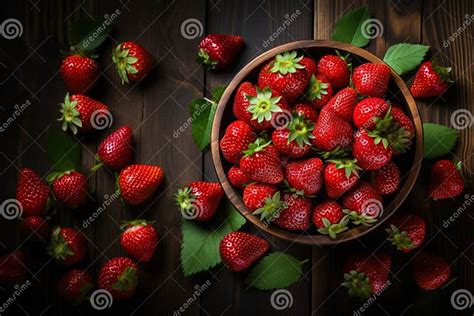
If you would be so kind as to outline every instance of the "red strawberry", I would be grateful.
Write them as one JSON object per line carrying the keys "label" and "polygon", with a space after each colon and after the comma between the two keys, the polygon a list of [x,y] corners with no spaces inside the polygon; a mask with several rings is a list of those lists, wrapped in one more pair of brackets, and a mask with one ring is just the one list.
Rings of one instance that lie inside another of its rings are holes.
{"label": "red strawberry", "polygon": [[391,70],[387,65],[383,64],[379,64],[365,63],[355,68],[352,75],[352,79],[356,90],[362,95],[369,97],[382,97],[386,92],[391,75]]}
{"label": "red strawberry", "polygon": [[121,225],[121,229],[125,229],[120,238],[120,243],[125,252],[132,258],[136,260],[136,261],[147,262],[151,259],[154,254],[158,241],[158,234],[152,222],[138,219],[132,221],[126,222]]}
{"label": "red strawberry", "polygon": [[44,240],[48,237],[50,232],[50,228],[48,222],[43,218],[39,216],[31,216],[24,218],[21,223],[21,227],[23,231],[27,234],[28,234],[28,237],[32,235],[38,239],[43,240]]}
{"label": "red strawberry", "polygon": [[386,288],[391,265],[391,259],[387,254],[376,255],[372,255],[368,253],[359,253],[349,257],[346,262],[344,268],[344,276],[345,280],[342,285],[348,288],[348,292],[350,296],[356,296],[366,300],[371,295],[382,292]]}
{"label": "red strawberry", "polygon": [[320,109],[326,105],[332,97],[333,93],[333,89],[331,84],[328,80],[324,75],[320,74],[316,76],[312,75],[310,78],[308,86],[306,92],[306,96],[309,101],[316,109]]}
{"label": "red strawberry", "polygon": [[367,182],[361,180],[355,187],[343,196],[343,208],[349,210],[348,212],[354,224],[358,225],[361,224],[369,226],[378,220],[376,219],[381,216],[383,212],[383,208],[382,199],[379,192]]}
{"label": "red strawberry", "polygon": [[78,55],[70,55],[63,59],[60,68],[60,73],[66,85],[69,92],[76,94],[83,94],[89,91],[94,85],[99,76],[99,67],[97,62],[93,59],[86,56]]}
{"label": "red strawberry", "polygon": [[20,171],[16,194],[16,199],[21,205],[24,216],[31,216],[35,215],[42,216],[46,215],[49,197],[49,188],[36,172],[28,168],[24,168]]}
{"label": "red strawberry", "polygon": [[56,200],[62,203],[68,207],[76,207],[81,204],[85,202],[87,198],[87,178],[81,173],[73,170],[60,173],[52,173],[48,181],[52,182],[52,190]]}
{"label": "red strawberry", "polygon": [[358,128],[364,128],[368,130],[372,130],[376,127],[377,121],[381,119],[385,116],[390,107],[388,103],[384,100],[380,98],[373,97],[367,98],[361,101],[355,106],[352,117],[354,125]]}
{"label": "red strawberry", "polygon": [[72,265],[81,261],[85,258],[87,249],[87,243],[85,237],[78,231],[72,228],[66,227],[55,227],[52,232],[51,239],[48,249],[48,253],[55,258],[58,263],[65,265]]}
{"label": "red strawberry", "polygon": [[350,71],[345,57],[333,55],[325,55],[319,60],[318,65],[318,73],[326,76],[329,81],[335,87],[340,88],[345,87],[349,85],[350,75]]}
{"label": "red strawberry", "polygon": [[275,146],[270,144],[270,142],[265,143],[262,139],[257,139],[254,143],[250,144],[248,150],[244,151],[245,156],[240,159],[240,167],[246,176],[252,180],[272,184],[279,184],[283,179],[283,174],[282,163],[278,151]]}
{"label": "red strawberry", "polygon": [[243,193],[243,201],[245,206],[252,212],[263,207],[266,203],[268,199],[272,200],[272,199],[277,192],[276,186],[268,184],[260,183],[253,183],[245,187]]}
{"label": "red strawberry", "polygon": [[0,256],[0,284],[5,285],[14,285],[22,282],[26,280],[28,273],[26,267],[26,259],[24,254],[22,250],[17,250],[13,252],[2,256]]}
{"label": "red strawberry", "polygon": [[108,167],[114,170],[119,170],[126,166],[131,161],[133,154],[133,133],[130,127],[124,126],[116,130],[107,137],[99,144],[97,154],[97,159],[99,163],[91,169],[94,171],[104,164]]}
{"label": "red strawberry", "polygon": [[323,182],[323,178],[322,174],[324,165],[321,159],[317,158],[310,158],[310,159],[299,161],[289,162],[284,169],[285,173],[285,177],[290,187],[299,191],[303,191],[304,195],[309,195],[309,196],[317,194],[320,190],[322,186]]}
{"label": "red strawberry", "polygon": [[314,138],[311,140],[314,146],[323,151],[331,152],[332,151],[338,151],[339,149],[347,147],[351,145],[353,136],[353,130],[350,124],[336,115],[330,108],[325,107],[321,111],[316,125],[313,131]]}
{"label": "red strawberry", "polygon": [[217,210],[224,193],[223,189],[219,183],[209,182],[194,182],[181,189],[179,189],[176,195],[176,201],[181,210],[183,217],[197,220],[198,221],[205,221],[213,217]]}
{"label": "red strawberry", "polygon": [[236,231],[228,234],[223,238],[220,244],[220,254],[223,262],[232,272],[239,272],[248,268],[268,251],[269,247],[269,243],[265,240],[253,235],[242,232]]}
{"label": "red strawberry", "polygon": [[311,105],[304,103],[300,103],[295,105],[294,112],[295,112],[300,116],[304,116],[305,119],[310,121],[315,124],[317,121],[318,117],[318,113]]}
{"label": "red strawberry", "polygon": [[451,67],[442,67],[438,65],[434,64],[430,61],[427,61],[421,64],[415,76],[415,78],[410,88],[411,93],[414,97],[419,98],[435,97],[440,96],[446,92],[448,88],[451,81],[449,77],[451,71]]}
{"label": "red strawberry", "polygon": [[338,92],[331,98],[327,104],[327,107],[333,110],[336,115],[348,122],[352,124],[354,109],[357,103],[357,92],[350,87],[346,87]]}
{"label": "red strawberry", "polygon": [[314,137],[312,133],[314,126],[315,125],[294,113],[291,120],[286,127],[281,127],[274,130],[272,134],[272,140],[273,144],[281,154],[294,158],[298,158],[304,156],[310,151],[311,147],[310,139]]}
{"label": "red strawberry", "polygon": [[102,267],[99,273],[98,282],[98,286],[103,289],[109,291],[114,299],[127,299],[133,296],[136,290],[138,277],[138,267],[131,259],[124,257],[117,257],[107,261]]}
{"label": "red strawberry", "polygon": [[127,167],[121,171],[118,177],[118,184],[121,196],[126,203],[133,205],[137,205],[143,203],[153,194],[163,181],[164,177],[164,173],[161,167],[151,165],[135,164]]}
{"label": "red strawberry", "polygon": [[273,222],[278,226],[287,230],[305,230],[309,229],[311,220],[311,215],[312,207],[310,199],[293,193],[287,193],[283,195],[282,202],[284,206],[271,215],[270,216],[270,222],[272,215],[276,217]]}
{"label": "red strawberry", "polygon": [[379,169],[373,171],[373,179],[374,187],[383,195],[389,195],[394,193],[399,190],[400,181],[401,177],[399,168],[397,166],[394,162],[390,161],[386,165]]}
{"label": "red strawberry", "polygon": [[446,160],[440,160],[435,163],[431,169],[430,175],[429,196],[434,200],[451,198],[460,195],[464,190],[464,180],[461,174],[461,163],[454,164],[452,161]]}
{"label": "red strawberry", "polygon": [[327,194],[329,198],[339,198],[343,194],[355,186],[359,178],[358,172],[361,168],[356,164],[356,160],[346,159],[339,159],[337,160],[329,160],[324,170],[324,180]]}
{"label": "red strawberry", "polygon": [[229,170],[227,176],[228,179],[231,184],[240,189],[242,189],[252,182],[242,171],[238,166],[232,166]]}
{"label": "red strawberry", "polygon": [[439,288],[447,282],[450,276],[450,267],[446,260],[442,257],[425,252],[421,252],[415,256],[413,260],[411,265],[413,277],[415,281],[419,287],[425,290],[435,290]]}
{"label": "red strawberry", "polygon": [[304,56],[299,62],[299,64],[303,65],[305,68],[309,76],[314,75],[316,76],[318,71],[317,69],[317,65],[314,59],[310,57]]}
{"label": "red strawberry", "polygon": [[344,215],[342,207],[335,201],[330,200],[326,200],[315,207],[313,211],[313,222],[318,229],[318,233],[319,232],[323,234],[328,234],[331,238],[335,239],[338,234],[348,229],[347,225],[349,221],[349,217]]}
{"label": "red strawberry", "polygon": [[389,235],[388,239],[397,249],[407,253],[418,247],[422,244],[425,237],[425,221],[420,217],[416,215],[410,214],[396,214],[390,218],[389,222],[389,228],[386,229]]}
{"label": "red strawberry", "polygon": [[81,269],[73,269],[64,274],[58,282],[57,291],[59,297],[66,301],[74,304],[78,304],[84,301],[89,293],[93,287],[93,280],[89,273]]}
{"label": "red strawberry", "polygon": [[199,51],[197,61],[205,65],[209,69],[222,69],[226,68],[231,64],[232,64],[244,46],[244,41],[242,37],[237,35],[217,34],[209,34],[202,39],[199,45]]}
{"label": "red strawberry", "polygon": [[249,145],[255,141],[257,137],[250,126],[244,122],[239,120],[231,123],[227,128],[223,137],[220,142],[220,148],[223,155],[226,160],[232,163],[238,163],[243,156],[243,151],[247,149]]}
{"label": "red strawberry", "polygon": [[87,132],[96,129],[104,129],[104,122],[110,125],[112,118],[111,113],[106,105],[84,95],[78,94],[70,96],[66,94],[64,102],[60,104],[61,106],[60,112],[61,114],[62,128],[65,132],[68,128],[75,134],[78,132]]}
{"label": "red strawberry", "polygon": [[309,77],[304,65],[300,64],[303,56],[298,57],[296,51],[288,52],[278,55],[271,61],[262,68],[258,77],[258,86],[261,88],[269,87],[279,92],[288,102],[292,103],[301,95],[302,95],[308,83]]}
{"label": "red strawberry", "polygon": [[392,120],[394,124],[398,124],[399,127],[403,127],[410,135],[411,138],[415,133],[415,129],[414,125],[412,121],[405,113],[402,109],[397,106],[392,106],[391,110]]}
{"label": "red strawberry", "polygon": [[155,62],[154,57],[144,48],[140,45],[134,42],[129,41],[119,44],[115,49],[111,60],[116,64],[116,68],[122,83],[137,82],[146,77],[153,67]]}
{"label": "red strawberry", "polygon": [[354,141],[352,145],[352,154],[361,168],[365,170],[374,170],[379,169],[386,165],[392,158],[393,151],[389,144],[388,140],[375,131],[371,132],[361,129],[354,134]]}

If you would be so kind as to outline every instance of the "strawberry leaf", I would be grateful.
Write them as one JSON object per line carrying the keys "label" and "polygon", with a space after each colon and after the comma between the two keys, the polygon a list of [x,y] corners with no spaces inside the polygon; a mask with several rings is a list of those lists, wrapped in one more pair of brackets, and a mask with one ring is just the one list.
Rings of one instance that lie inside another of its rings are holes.
{"label": "strawberry leaf", "polygon": [[348,43],[358,47],[362,47],[366,46],[369,42],[369,38],[363,35],[362,26],[364,22],[370,18],[370,14],[368,8],[365,6],[349,12],[341,17],[337,22],[333,33],[331,37],[332,40]]}
{"label": "strawberry leaf", "polygon": [[201,271],[207,270],[215,266],[221,262],[219,250],[220,242],[224,236],[231,232],[239,229],[246,221],[234,207],[229,204],[226,208],[221,209],[224,213],[223,219],[214,223],[211,227],[202,225],[201,223],[194,222],[189,220],[183,219],[182,224],[182,229],[183,239],[181,251],[181,263],[185,276],[188,276]]}
{"label": "strawberry leaf", "polygon": [[442,125],[430,123],[423,124],[424,138],[424,158],[431,159],[439,157],[448,154],[452,150],[456,143],[458,135],[458,133],[456,130]]}
{"label": "strawberry leaf", "polygon": [[62,172],[75,169],[78,169],[80,161],[80,146],[78,142],[70,135],[59,130],[59,128],[52,128],[48,131],[47,138],[47,156],[49,161],[53,167],[53,171],[58,172]]}
{"label": "strawberry leaf", "polygon": [[105,23],[105,21],[99,20],[95,20],[91,18],[83,18],[78,20],[71,24],[68,30],[69,42],[71,47],[73,47],[73,50],[80,51],[92,51],[104,42],[111,30],[110,23]]}
{"label": "strawberry leaf", "polygon": [[387,50],[383,59],[397,74],[401,75],[419,66],[423,60],[423,59],[429,48],[429,46],[416,44],[401,43],[393,45]]}

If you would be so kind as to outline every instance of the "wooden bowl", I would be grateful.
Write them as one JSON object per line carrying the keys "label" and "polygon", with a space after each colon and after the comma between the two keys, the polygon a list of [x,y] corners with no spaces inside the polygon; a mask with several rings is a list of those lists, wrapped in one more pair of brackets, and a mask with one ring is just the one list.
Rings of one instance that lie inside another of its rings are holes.
{"label": "wooden bowl", "polygon": [[365,50],[348,44],[326,40],[306,40],[285,44],[272,49],[260,55],[254,59],[241,70],[230,83],[226,89],[218,105],[212,128],[211,141],[212,155],[214,166],[222,186],[227,196],[240,213],[248,220],[262,230],[277,237],[293,242],[310,245],[330,245],[355,239],[375,229],[391,216],[402,203],[409,193],[413,186],[419,173],[423,156],[423,139],[422,122],[415,102],[403,80],[392,70],[392,78],[387,94],[387,98],[398,100],[414,123],[416,131],[411,150],[402,156],[397,164],[401,170],[403,179],[399,192],[389,200],[384,199],[384,211],[375,224],[369,227],[363,226],[352,228],[338,235],[338,239],[332,239],[328,236],[319,234],[313,229],[313,232],[293,232],[285,230],[273,225],[264,225],[257,216],[252,215],[243,203],[239,190],[233,187],[228,180],[226,175],[231,165],[224,160],[220,153],[219,142],[224,133],[226,128],[235,118],[232,112],[232,108],[234,93],[242,82],[248,80],[254,83],[262,66],[276,55],[288,50],[298,50],[318,60],[323,54],[333,53],[336,48],[343,54],[349,52],[351,55],[353,67],[365,62],[380,64],[385,63],[376,56]]}

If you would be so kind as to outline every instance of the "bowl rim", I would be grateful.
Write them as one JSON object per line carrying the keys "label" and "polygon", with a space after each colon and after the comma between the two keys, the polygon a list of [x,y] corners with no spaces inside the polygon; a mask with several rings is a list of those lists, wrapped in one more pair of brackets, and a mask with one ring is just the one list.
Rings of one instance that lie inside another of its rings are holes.
{"label": "bowl rim", "polygon": [[420,170],[423,157],[423,133],[422,122],[416,102],[402,78],[391,68],[392,79],[401,92],[400,98],[405,101],[415,126],[415,140],[413,164],[408,172],[408,177],[398,193],[384,210],[382,215],[374,225],[370,226],[355,227],[339,235],[335,240],[326,235],[311,235],[306,233],[289,231],[273,225],[266,225],[256,216],[252,215],[243,203],[236,189],[229,182],[222,163],[219,145],[221,131],[220,127],[225,108],[229,104],[230,98],[240,83],[258,67],[276,55],[288,50],[303,50],[309,48],[326,48],[348,52],[369,62],[379,64],[386,64],[379,57],[364,49],[349,44],[327,40],[303,40],[284,44],[271,49],[259,55],[253,59],[238,72],[226,88],[218,104],[211,130],[211,149],[213,164],[220,182],[228,199],[245,218],[263,231],[279,238],[300,244],[313,245],[333,245],[354,240],[374,230],[383,224],[398,208],[406,198],[414,186]]}

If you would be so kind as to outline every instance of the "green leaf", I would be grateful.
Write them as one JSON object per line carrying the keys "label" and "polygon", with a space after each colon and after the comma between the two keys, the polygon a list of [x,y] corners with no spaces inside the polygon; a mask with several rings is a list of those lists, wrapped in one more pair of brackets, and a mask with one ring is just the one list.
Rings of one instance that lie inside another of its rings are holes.
{"label": "green leaf", "polygon": [[220,209],[224,213],[223,219],[214,223],[210,227],[190,220],[182,219],[182,229],[183,239],[181,253],[181,263],[185,276],[188,276],[201,271],[207,270],[215,266],[221,262],[219,250],[220,242],[224,236],[231,232],[239,229],[246,221],[244,217],[232,206],[228,205],[225,209]]}
{"label": "green leaf", "polygon": [[429,48],[429,46],[417,44],[400,43],[391,46],[386,52],[383,60],[400,75],[401,75],[415,68],[420,65],[423,59]]}
{"label": "green leaf", "polygon": [[106,24],[103,20],[96,20],[89,18],[83,18],[78,20],[71,24],[68,30],[69,40],[70,46],[77,50],[82,51],[92,51],[105,41],[111,30],[110,23]]}
{"label": "green leaf", "polygon": [[362,47],[366,46],[369,42],[369,38],[363,36],[362,29],[362,25],[366,20],[370,18],[370,14],[368,8],[365,6],[349,12],[343,16],[338,20],[336,24],[335,29],[331,37],[332,40],[348,43],[358,47]]}
{"label": "green leaf", "polygon": [[424,138],[424,158],[431,159],[439,157],[449,153],[452,150],[456,143],[458,135],[458,132],[454,129],[442,125],[430,123],[423,124]]}
{"label": "green leaf", "polygon": [[48,131],[47,140],[47,156],[49,161],[53,166],[53,171],[62,172],[74,169],[78,169],[80,161],[80,145],[74,139],[74,138],[67,133],[62,132],[59,128],[52,128]]}

